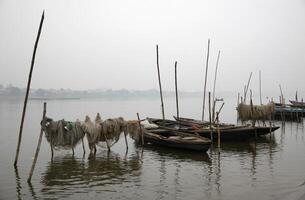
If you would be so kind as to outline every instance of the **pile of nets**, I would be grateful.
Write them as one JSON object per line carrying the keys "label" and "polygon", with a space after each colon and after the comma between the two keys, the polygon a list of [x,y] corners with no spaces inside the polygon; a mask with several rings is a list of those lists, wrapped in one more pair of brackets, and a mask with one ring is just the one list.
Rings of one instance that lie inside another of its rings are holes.
{"label": "pile of nets", "polygon": [[64,119],[57,121],[55,121],[51,118],[45,117],[41,122],[41,124],[42,128],[45,133],[45,136],[48,142],[56,149],[69,149],[73,148],[82,140],[85,135],[85,133],[82,128],[82,124],[78,120],[75,122],[65,121]]}
{"label": "pile of nets", "polygon": [[260,120],[264,121],[267,120],[271,120],[273,115],[275,111],[275,105],[274,103],[270,103],[266,105],[249,105],[242,103],[240,103],[237,108],[238,114],[238,116],[241,121],[254,120]]}

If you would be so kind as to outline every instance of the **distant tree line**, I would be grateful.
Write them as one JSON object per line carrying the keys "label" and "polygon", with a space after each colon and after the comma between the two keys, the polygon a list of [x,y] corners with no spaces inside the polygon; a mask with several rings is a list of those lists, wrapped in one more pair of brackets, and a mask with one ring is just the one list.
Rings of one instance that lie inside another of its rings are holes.
{"label": "distant tree line", "polygon": [[[31,87],[30,94],[30,98],[120,98],[143,97],[159,97],[159,91],[155,89],[145,90],[129,90],[125,89],[115,90],[110,89],[104,90],[99,89],[93,90],[82,90],[62,89],[64,88],[58,89],[41,89],[43,88],[33,89]],[[21,88],[14,86],[11,84],[4,86],[0,84],[0,97],[24,97],[26,90],[25,88]],[[180,96],[193,96],[202,95],[194,92],[180,92]],[[176,94],[171,91],[165,91],[164,94],[166,96],[173,96]]]}

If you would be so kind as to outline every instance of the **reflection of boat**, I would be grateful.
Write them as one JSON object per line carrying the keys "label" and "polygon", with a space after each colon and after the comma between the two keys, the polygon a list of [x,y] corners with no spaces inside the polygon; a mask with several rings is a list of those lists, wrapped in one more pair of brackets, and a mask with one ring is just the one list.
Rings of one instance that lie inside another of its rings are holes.
{"label": "reflection of boat", "polygon": [[153,123],[157,125],[162,128],[167,128],[168,130],[172,130],[183,131],[189,133],[198,134],[201,136],[205,137],[210,138],[210,135],[213,134],[213,139],[217,139],[218,137],[218,130],[219,130],[221,138],[221,140],[246,140],[251,138],[255,138],[257,136],[262,136],[270,133],[270,131],[273,132],[279,128],[280,127],[271,127],[271,131],[269,127],[259,127],[243,126],[239,126],[219,127],[219,129],[218,129],[212,126],[210,130],[210,127],[201,127],[184,124],[171,120],[155,119],[151,118],[147,118],[149,122]]}
{"label": "reflection of boat", "polygon": [[160,146],[155,146],[147,145],[146,144],[145,149],[149,150],[154,153],[156,153],[160,156],[164,157],[168,157],[171,159],[175,159],[181,161],[202,161],[207,163],[211,163],[211,160],[208,154],[207,153],[197,154],[199,153],[194,153],[191,151],[185,151],[178,149],[167,148]]}
{"label": "reflection of boat", "polygon": [[174,131],[163,129],[153,129],[145,131],[144,136],[144,141],[151,144],[161,146],[175,148],[189,150],[206,152],[209,149],[211,142],[209,139],[201,137],[196,135]]}

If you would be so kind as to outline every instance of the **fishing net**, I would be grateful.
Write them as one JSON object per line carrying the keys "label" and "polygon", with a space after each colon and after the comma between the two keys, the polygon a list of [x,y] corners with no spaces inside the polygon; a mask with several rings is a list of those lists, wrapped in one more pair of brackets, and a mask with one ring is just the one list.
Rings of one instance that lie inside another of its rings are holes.
{"label": "fishing net", "polygon": [[44,118],[41,123],[43,131],[44,130],[47,141],[56,149],[69,149],[73,148],[81,141],[85,134],[85,132],[83,131],[81,123],[77,120],[76,122],[65,121],[64,119],[58,121],[54,121],[53,119],[46,117]]}
{"label": "fishing net", "polygon": [[126,126],[126,131],[132,139],[136,141],[137,143],[139,142],[141,137],[140,138],[141,134],[140,131],[139,122],[136,120],[129,120],[131,121],[127,121]]}
{"label": "fishing net", "polygon": [[238,114],[239,119],[243,121],[252,120],[260,120],[264,121],[267,120],[271,120],[273,115],[275,111],[275,107],[274,103],[270,103],[266,105],[249,105],[242,103],[240,103],[237,108]]}

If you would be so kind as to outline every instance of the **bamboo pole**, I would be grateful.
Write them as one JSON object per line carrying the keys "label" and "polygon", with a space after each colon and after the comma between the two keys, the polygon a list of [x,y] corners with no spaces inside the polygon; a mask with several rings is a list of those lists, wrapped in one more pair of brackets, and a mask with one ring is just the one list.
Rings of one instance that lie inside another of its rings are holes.
{"label": "bamboo pole", "polygon": [[14,166],[18,166],[17,165],[19,154],[21,141],[22,139],[22,135],[24,120],[26,112],[27,103],[30,87],[32,75],[34,64],[36,53],[36,51],[38,44],[40,36],[43,23],[44,19],[44,12],[43,10],[39,27],[38,32],[35,43],[32,57],[31,66],[28,78],[26,94],[25,96],[23,109],[21,121],[19,132],[18,141],[16,152],[15,160],[14,162]]}
{"label": "bamboo pole", "polygon": [[214,121],[215,115],[215,105],[216,107],[215,103],[216,105],[215,96],[216,81],[217,75],[218,67],[220,55],[220,51],[219,49],[216,63],[215,75],[214,76],[213,92],[212,94],[213,106],[212,118]]}
{"label": "bamboo pole", "polygon": [[[34,170],[37,160],[40,149],[43,133],[43,128],[42,126],[45,126],[43,125],[41,125],[40,135],[39,136],[38,142],[34,158],[31,168],[28,179],[26,180],[29,182],[31,182],[31,180]],[[44,102],[43,107],[43,113],[42,120],[44,120],[46,115],[46,108],[47,104],[48,103]]]}
{"label": "bamboo pole", "polygon": [[211,111],[211,94],[209,91],[208,95],[209,93],[209,117],[210,131],[210,135],[211,141],[213,141],[213,137],[212,126]]}
{"label": "bamboo pole", "polygon": [[260,105],[262,105],[262,97],[261,84],[261,71],[259,71],[259,85],[260,99]]}
{"label": "bamboo pole", "polygon": [[177,114],[177,118],[179,118],[179,109],[178,98],[178,94],[177,79],[177,60],[175,63],[175,86],[176,100],[176,106]]}
{"label": "bamboo pole", "polygon": [[217,125],[218,139],[218,153],[220,153],[220,145],[221,139],[220,136],[221,138],[219,126],[219,122],[217,119]]}
{"label": "bamboo pole", "polygon": [[137,115],[139,126],[141,137],[142,146],[144,146],[144,135],[141,125],[141,121],[139,115],[139,113],[137,113]]}
{"label": "bamboo pole", "polygon": [[204,121],[204,117],[205,103],[206,87],[207,81],[208,67],[209,55],[210,43],[210,39],[208,39],[208,48],[207,53],[206,66],[205,81],[204,85],[204,89],[203,104],[202,117],[202,121]]}
{"label": "bamboo pole", "polygon": [[82,139],[82,145],[83,151],[83,155],[85,155],[86,151],[85,153],[85,148],[83,138]]}
{"label": "bamboo pole", "polygon": [[238,93],[238,94],[237,107],[239,105],[240,93]]}
{"label": "bamboo pole", "polygon": [[244,102],[246,102],[246,98],[249,87],[250,81],[252,76],[252,72],[251,72],[249,77],[245,91]]}
{"label": "bamboo pole", "polygon": [[281,94],[281,104],[284,104],[284,99],[282,89],[280,83],[279,86]]}
{"label": "bamboo pole", "polygon": [[164,121],[165,118],[164,107],[163,98],[162,91],[161,80],[160,76],[159,61],[159,56],[158,45],[156,45],[157,62],[158,77],[159,85],[160,95],[161,101],[162,117]]}

